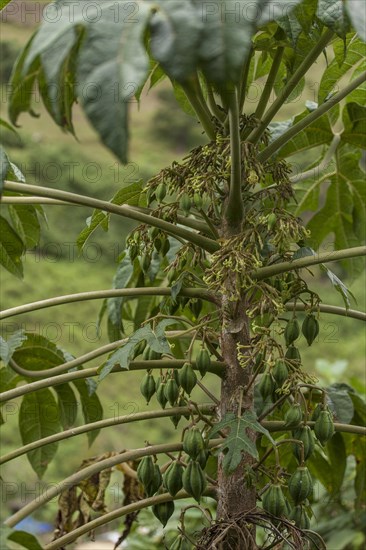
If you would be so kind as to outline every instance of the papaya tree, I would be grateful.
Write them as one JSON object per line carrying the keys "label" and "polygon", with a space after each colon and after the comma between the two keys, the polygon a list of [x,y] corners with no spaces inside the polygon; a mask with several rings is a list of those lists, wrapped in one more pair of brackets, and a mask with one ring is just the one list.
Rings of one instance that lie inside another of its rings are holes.
{"label": "papaya tree", "polygon": [[[340,491],[348,457],[355,457],[354,496],[358,512],[365,506],[365,402],[347,384],[328,388],[320,386],[297,342],[304,337],[309,347],[317,344],[320,318],[337,315],[366,321],[366,314],[351,308],[352,295],[328,265],[338,261],[349,276],[361,274],[365,253],[365,174],[360,162],[366,130],[365,9],[358,0],[275,0],[235,1],[118,0],[98,2],[56,0],[45,8],[42,24],[23,49],[13,68],[8,118],[14,126],[23,111],[33,115],[32,94],[36,87],[50,116],[64,131],[74,134],[73,105],[78,102],[103,143],[123,163],[128,162],[128,111],[131,100],[143,101],[143,91],[169,81],[180,103],[200,124],[207,141],[148,180],[124,186],[108,201],[27,182],[2,150],[3,203],[10,215],[1,217],[1,264],[16,276],[22,277],[22,256],[38,242],[42,205],[82,205],[90,217],[76,240],[80,251],[97,228],[107,229],[112,214],[137,222],[123,243],[112,289],[64,295],[12,307],[1,312],[1,320],[39,310],[87,300],[102,300],[98,323],[107,322],[110,343],[76,358],[38,334],[17,332],[1,344],[3,403],[20,398],[20,431],[24,445],[1,458],[2,464],[25,454],[39,476],[43,475],[61,440],[87,434],[90,443],[107,426],[160,418],[170,419],[176,428],[176,440],[171,443],[152,441],[138,449],[119,452],[106,448],[106,454],[88,462],[4,521],[9,529],[57,496],[61,505],[54,539],[43,547],[48,550],[64,547],[82,535],[119,518],[127,518],[119,544],[127,536],[141,509],[149,508],[165,527],[179,499],[191,498],[175,536],[164,543],[167,548],[250,548],[326,548],[324,541],[311,524],[314,481],[318,479],[331,496]],[[107,376],[122,377],[128,371],[142,371],[140,392],[146,401],[156,400],[159,408],[146,412],[103,419],[99,386]],[[307,277],[312,266],[326,274],[344,300],[344,307],[324,304]],[[121,470],[127,488],[123,507],[106,511],[103,498],[113,468]],[[75,417],[65,419],[65,403],[76,400],[74,390],[80,395],[86,424],[74,427]],[[184,519],[194,506],[201,511],[205,526],[200,532],[188,532]],[[313,102],[302,100],[314,67],[322,71]],[[28,548],[42,548],[30,534],[12,530],[8,538]],[[288,120],[282,113],[295,98],[299,113]],[[60,408],[58,418],[47,419],[47,407]],[[255,104],[248,99],[253,86],[261,92]],[[86,362],[99,357],[99,367],[85,368]],[[39,413],[34,422],[26,416],[33,406]],[[84,508],[101,512],[93,520]],[[133,324],[133,332],[124,330],[125,320]],[[197,388],[206,400],[197,402]],[[84,509],[76,495],[83,495]]]}

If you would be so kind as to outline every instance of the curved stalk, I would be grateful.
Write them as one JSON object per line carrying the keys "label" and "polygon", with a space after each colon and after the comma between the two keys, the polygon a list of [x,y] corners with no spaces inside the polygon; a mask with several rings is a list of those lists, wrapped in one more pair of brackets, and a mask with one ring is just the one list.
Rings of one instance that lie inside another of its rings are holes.
{"label": "curved stalk", "polygon": [[313,65],[318,57],[330,41],[335,33],[328,28],[321,37],[318,42],[307,55],[298,68],[291,77],[277,98],[267,111],[258,127],[254,129],[248,137],[248,141],[252,143],[257,143],[264,131],[290,95],[302,78]]}
{"label": "curved stalk", "polygon": [[279,46],[276,51],[267,79],[258,104],[255,113],[255,117],[260,120],[262,117],[267,106],[275,81],[278,71],[280,67],[284,51],[284,46]]}
{"label": "curved stalk", "polygon": [[295,174],[289,178],[291,183],[295,184],[305,180],[311,177],[315,177],[320,174],[323,170],[327,168],[338,146],[341,141],[341,134],[335,134],[330,145],[328,150],[325,155],[323,159],[317,166],[299,174]]}
{"label": "curved stalk", "polygon": [[128,342],[128,337],[108,344],[99,348],[58,366],[48,369],[32,371],[21,367],[11,358],[8,365],[16,372],[22,376],[30,378],[44,378],[50,376],[54,376],[68,371],[71,369],[81,365],[112,351]]}
{"label": "curved stalk", "polygon": [[[31,370],[22,368],[11,358],[8,365],[17,373],[27,378],[44,378],[50,376],[54,376],[68,371],[76,367],[84,364],[121,346],[127,342],[128,338],[119,340],[98,348],[79,357],[53,368],[41,370]],[[164,335],[168,338],[179,338],[186,335],[186,331],[166,331]]]}
{"label": "curved stalk", "polygon": [[228,224],[231,227],[237,232],[243,220],[244,210],[243,199],[241,189],[242,174],[241,161],[241,152],[240,129],[238,94],[236,88],[232,93],[228,93],[227,97],[229,104],[230,141],[231,167],[230,189],[225,212],[225,217]]}
{"label": "curved stalk", "polygon": [[192,107],[196,113],[199,120],[202,126],[208,137],[211,141],[215,140],[216,136],[215,128],[212,122],[211,118],[211,114],[206,104],[201,102],[197,93],[196,85],[190,81],[186,81],[183,85],[181,82],[181,86],[186,96]]}
{"label": "curved stalk", "polygon": [[258,155],[258,159],[262,164],[266,161],[275,153],[280,149],[291,139],[312,123],[321,117],[346,97],[354,90],[366,81],[366,70],[359,77],[353,80],[347,85],[343,89],[304,118],[285,132]]}
{"label": "curved stalk", "polygon": [[240,115],[243,111],[246,97],[246,90],[247,84],[250,68],[253,52],[254,50],[252,45],[248,55],[248,56],[243,66],[240,82],[239,93],[239,111]]}
{"label": "curved stalk", "polygon": [[[17,196],[7,195],[1,197],[1,204],[39,204],[44,205],[67,206],[80,207],[84,205],[74,203],[64,200],[59,200],[45,197],[27,196]],[[177,219],[178,224],[183,225],[212,236],[211,228],[204,222],[190,217],[183,216],[178,214]],[[153,211],[151,208],[130,206],[131,205],[125,205],[125,207],[133,211],[141,212],[150,215]]]}
{"label": "curved stalk", "polygon": [[[190,495],[181,489],[173,498],[169,493],[165,493],[141,500],[122,507],[117,509],[91,521],[56,540],[44,546],[44,550],[55,550],[64,546],[75,540],[82,535],[91,531],[116,519],[153,505],[186,498],[190,498]],[[203,494],[205,496],[210,496],[214,499],[215,487],[208,487]]]}
{"label": "curved stalk", "polygon": [[27,195],[32,194],[43,197],[53,198],[102,210],[128,218],[146,224],[156,227],[166,232],[170,235],[182,238],[210,252],[214,252],[219,248],[219,244],[213,240],[178,226],[166,221],[131,208],[125,205],[119,206],[109,202],[78,194],[32,185],[5,181],[4,188],[8,190],[23,193]]}
{"label": "curved stalk", "polygon": [[[38,390],[58,385],[80,379],[98,376],[99,367],[92,368],[69,372],[26,384],[4,392],[0,394],[0,403],[19,397]],[[181,368],[185,362],[184,360],[166,360],[135,361],[131,361],[128,369],[121,369],[119,365],[114,366],[111,373],[119,373],[139,370],[172,368],[177,369]],[[217,361],[212,361],[208,371],[219,376],[223,376],[225,364]],[[192,361],[193,368],[197,371],[196,362]]]}
{"label": "curved stalk", "polygon": [[[359,311],[331,305],[327,304],[319,304],[316,309],[318,309],[324,313],[333,314],[365,321],[366,321],[366,313]],[[297,302],[295,303],[287,303],[285,306],[288,311],[307,311],[308,309],[306,305],[302,303]]]}
{"label": "curved stalk", "polygon": [[[182,442],[155,445],[124,452],[109,458],[101,460],[73,474],[62,481],[54,485],[14,514],[5,520],[4,524],[10,527],[14,527],[15,525],[61,493],[64,490],[78,484],[80,482],[102,471],[123,463],[136,460],[145,456],[164,454],[171,452],[178,452],[182,450],[183,446]],[[208,443],[208,448],[213,448],[221,443],[223,439],[215,439]]]}
{"label": "curved stalk", "polygon": [[[0,321],[13,316],[38,310],[65,304],[83,301],[94,300],[115,297],[136,297],[145,295],[156,296],[171,296],[171,289],[167,287],[141,287],[137,288],[117,289],[111,289],[85,292],[59,296],[14,307],[0,312]],[[181,296],[200,298],[214,303],[215,299],[212,294],[204,289],[185,288],[180,291]]]}
{"label": "curved stalk", "polygon": [[[114,426],[158,418],[164,418],[179,415],[189,414],[193,410],[189,407],[174,407],[169,409],[149,411],[138,413],[132,413],[127,415],[110,418],[72,428],[64,431],[38,440],[23,446],[8,453],[0,457],[0,465],[14,459],[38,448],[46,446],[46,445],[81,435],[90,431],[103,429]],[[215,405],[206,404],[196,405],[196,406],[202,414],[209,414],[215,412]]]}
{"label": "curved stalk", "polygon": [[291,261],[283,262],[260,268],[255,272],[254,277],[256,280],[260,280],[292,270],[304,268],[323,263],[331,262],[349,258],[360,257],[366,255],[366,246],[361,246],[329,252],[319,253],[317,255],[309,256]]}

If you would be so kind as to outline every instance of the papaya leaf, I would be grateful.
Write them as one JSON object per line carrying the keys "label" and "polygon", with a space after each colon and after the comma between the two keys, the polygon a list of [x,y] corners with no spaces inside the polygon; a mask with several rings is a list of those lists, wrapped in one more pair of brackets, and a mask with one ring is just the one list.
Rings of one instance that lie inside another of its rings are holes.
{"label": "papaya leaf", "polygon": [[257,418],[252,412],[246,411],[241,417],[237,417],[234,413],[230,412],[226,414],[222,420],[213,426],[209,433],[209,437],[213,437],[218,434],[221,430],[230,430],[224,442],[220,447],[220,451],[224,452],[223,466],[226,473],[229,474],[234,472],[240,463],[243,457],[243,453],[247,453],[258,460],[258,452],[255,444],[249,436],[247,432],[248,428],[264,434],[273,444],[273,440],[269,432],[258,423]]}
{"label": "papaya leaf", "polygon": [[9,206],[9,211],[14,227],[24,243],[27,249],[31,249],[38,245],[40,237],[40,223],[38,217],[37,210],[33,205],[23,204]]}
{"label": "papaya leaf", "polygon": [[350,26],[349,20],[343,0],[319,0],[316,14],[322,23],[337,33],[340,37],[344,38],[349,30]]}
{"label": "papaya leaf", "polygon": [[347,0],[346,4],[346,8],[350,19],[352,24],[362,40],[366,42],[366,11],[364,2],[357,0]]}
{"label": "papaya leaf", "polygon": [[77,414],[77,406],[78,406],[74,392],[69,384],[61,384],[54,387],[58,397],[58,405],[60,417],[60,421],[62,426],[65,430],[75,425]]}
{"label": "papaya leaf", "polygon": [[[24,395],[19,412],[19,430],[24,445],[43,438],[60,432],[61,428],[59,420],[59,415],[57,403],[51,391],[48,388]],[[56,454],[58,443],[52,443],[28,452],[27,457],[34,471],[40,479],[46,470],[48,465]]]}
{"label": "papaya leaf", "polygon": [[19,278],[23,278],[23,265],[21,259],[25,251],[25,247],[23,241],[4,217],[0,216],[0,264],[12,274]]}
{"label": "papaya leaf", "polygon": [[333,436],[326,446],[326,452],[330,461],[332,478],[332,490],[333,494],[337,494],[340,492],[344,478],[346,470],[347,460],[347,455],[344,441],[343,437],[341,433],[337,432]]}
{"label": "papaya leaf", "polygon": [[351,69],[361,62],[365,58],[366,52],[366,44],[361,41],[357,36],[351,35],[343,62],[339,65],[339,60],[344,52],[344,44],[342,40],[337,40],[334,44],[335,57],[323,73],[319,87],[318,98],[319,105],[323,103],[328,95],[333,92],[338,91],[337,82]]}
{"label": "papaya leaf", "polygon": [[[332,232],[335,237],[335,249],[344,249],[363,244],[366,224],[366,188],[364,184],[365,175],[359,165],[360,154],[348,149],[344,146],[337,149],[332,173],[328,175],[330,184],[326,192],[325,203],[310,220],[307,226],[311,233],[310,243],[317,249],[327,236]],[[351,277],[355,276],[364,265],[360,258],[342,263],[347,267]]]}
{"label": "papaya leaf", "polygon": [[349,424],[353,418],[354,412],[354,407],[352,399],[350,396],[349,392],[341,387],[337,387],[337,385],[333,384],[327,388],[327,392],[328,402],[329,407],[334,413],[337,421],[343,423]]}
{"label": "papaya leaf", "polygon": [[[108,320],[116,332],[117,339],[121,337],[122,333],[122,309],[123,297],[113,297],[107,299],[107,308]],[[118,266],[116,273],[113,279],[112,289],[122,289],[127,287],[133,275],[133,265],[128,255],[125,253]]]}
{"label": "papaya leaf", "polygon": [[7,341],[0,335],[0,357],[4,364],[8,365],[10,360],[14,354],[15,350],[19,348],[27,337],[22,329],[14,333]]}
{"label": "papaya leaf", "polygon": [[127,370],[129,367],[129,363],[132,358],[135,347],[140,341],[145,340],[147,345],[153,350],[159,353],[170,353],[170,348],[165,335],[165,328],[172,324],[177,323],[177,321],[172,319],[165,319],[158,324],[154,332],[149,325],[146,325],[135,332],[122,347],[116,350],[98,370],[99,374],[99,382],[101,381],[110,373],[114,366],[118,364],[121,369]]}
{"label": "papaya leaf", "polygon": [[[85,424],[93,422],[97,422],[103,418],[103,409],[101,403],[97,394],[95,393],[90,394],[90,388],[87,383],[88,379],[84,380],[80,379],[81,380],[74,380],[73,383],[77,390],[80,396],[82,412],[84,418]],[[99,434],[100,430],[95,430],[87,432],[87,436],[90,447],[94,441]]]}
{"label": "papaya leaf", "polygon": [[[87,225],[78,236],[77,243],[79,250],[82,250],[87,241],[97,228],[100,227],[107,231],[109,227],[109,222],[110,214],[104,212],[100,210],[94,210],[92,217],[87,220]],[[140,180],[139,182],[131,184],[119,190],[113,197],[110,202],[117,205],[127,204],[133,206],[138,206],[140,203],[143,184]]]}
{"label": "papaya leaf", "polygon": [[42,546],[34,535],[30,533],[23,531],[15,531],[6,538],[10,541],[14,542],[24,548],[28,550],[42,550]]}
{"label": "papaya leaf", "polygon": [[24,334],[26,338],[22,341],[21,345],[14,352],[13,357],[17,364],[26,370],[35,371],[39,371],[51,368],[60,365],[64,363],[64,356],[60,349],[52,342],[40,334],[26,332]]}

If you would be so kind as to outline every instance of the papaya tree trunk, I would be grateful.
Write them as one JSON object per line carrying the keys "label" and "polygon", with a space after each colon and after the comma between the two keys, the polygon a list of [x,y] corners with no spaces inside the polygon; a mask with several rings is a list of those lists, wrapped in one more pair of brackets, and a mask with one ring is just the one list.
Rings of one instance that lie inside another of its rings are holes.
{"label": "papaya tree trunk", "polygon": [[[226,367],[226,374],[221,384],[220,417],[223,418],[228,412],[232,412],[236,415],[241,415],[247,410],[254,411],[254,400],[253,387],[245,391],[251,379],[253,370],[251,363],[244,368],[240,365],[238,357],[238,346],[250,346],[250,326],[247,314],[248,304],[244,295],[236,302],[231,302],[225,294],[222,299],[221,309],[222,315],[221,342],[221,351]],[[224,471],[223,462],[224,455],[220,454],[218,464],[218,497],[217,520],[231,520],[245,514],[256,507],[256,492],[255,485],[250,483],[249,470],[254,461],[253,457],[244,453],[242,460],[235,472],[228,474]],[[222,550],[230,549],[253,550],[257,547],[254,542],[255,534],[255,528],[252,527],[245,544],[237,529],[229,530],[221,546]],[[228,295],[236,282],[236,274],[228,274],[227,281]],[[233,235],[233,228],[230,227],[224,230],[226,239]],[[237,227],[235,233],[239,233],[241,228]],[[250,436],[255,439],[254,431]]]}

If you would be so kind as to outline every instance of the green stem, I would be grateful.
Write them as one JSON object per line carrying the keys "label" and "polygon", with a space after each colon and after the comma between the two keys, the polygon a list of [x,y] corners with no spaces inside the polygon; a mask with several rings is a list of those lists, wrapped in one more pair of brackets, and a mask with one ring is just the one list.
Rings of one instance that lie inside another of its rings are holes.
{"label": "green stem", "polygon": [[247,58],[243,66],[242,73],[240,81],[239,106],[239,113],[243,112],[246,96],[246,90],[251,63],[253,51],[253,47],[251,47]]}
{"label": "green stem", "polygon": [[225,212],[225,217],[229,226],[237,230],[243,220],[244,210],[243,199],[241,189],[242,174],[241,161],[241,149],[240,130],[239,109],[237,89],[228,94],[227,97],[229,105],[230,139],[231,163],[231,171],[230,190]]}
{"label": "green stem", "polygon": [[30,378],[41,378],[43,379],[49,376],[54,376],[68,371],[76,367],[84,364],[100,356],[110,352],[123,345],[128,342],[128,338],[122,340],[116,341],[96,349],[79,357],[58,366],[48,369],[32,371],[21,367],[11,358],[8,365],[16,372],[22,376]]}
{"label": "green stem", "polygon": [[[64,200],[59,200],[42,197],[4,196],[0,199],[2,204],[37,204],[67,206],[74,206],[79,207],[84,205],[72,203]],[[190,217],[190,218],[177,214],[177,222],[181,225],[195,229],[208,235],[212,235],[212,229],[204,222]],[[124,205],[131,210],[151,215],[153,211],[153,209],[145,207],[135,207],[128,205]]]}
{"label": "green stem", "polygon": [[341,134],[335,134],[330,145],[328,150],[323,159],[317,166],[299,174],[295,174],[289,178],[291,183],[295,184],[305,180],[310,177],[314,177],[314,179],[318,179],[319,174],[325,169],[327,168],[332,158],[336,151],[338,146],[341,141]]}
{"label": "green stem", "polygon": [[290,140],[315,121],[321,117],[346,97],[354,90],[366,81],[366,70],[359,77],[353,80],[339,92],[308,115],[296,124],[274,141],[258,155],[258,159],[262,164],[266,161],[276,152],[280,149]]}
{"label": "green stem", "polygon": [[[0,312],[0,321],[13,316],[59,305],[77,302],[102,299],[116,297],[161,296],[171,296],[171,289],[167,287],[140,287],[138,288],[112,289],[84,292],[55,297],[17,306]],[[209,301],[214,303],[214,298],[207,290],[203,289],[185,288],[179,292],[183,296],[198,298]]]}
{"label": "green stem", "polygon": [[[82,535],[91,531],[114,520],[150,506],[179,499],[190,498],[190,495],[181,489],[173,498],[169,493],[165,493],[151,497],[129,504],[105,514],[91,521],[44,546],[44,550],[55,550],[62,547],[72,542]],[[215,491],[215,487],[209,487],[204,491],[204,496],[210,496],[214,499]]]}
{"label": "green stem", "polygon": [[[366,313],[359,311],[331,305],[325,304],[319,304],[317,307],[321,312],[326,313],[333,314],[365,321],[366,321]],[[309,307],[302,303],[296,302],[296,304],[291,302],[286,304],[285,306],[288,311],[307,311]]]}
{"label": "green stem", "polygon": [[318,253],[317,255],[309,256],[291,261],[283,262],[269,266],[262,267],[256,271],[253,278],[257,280],[261,280],[289,271],[309,267],[313,265],[341,260],[349,258],[360,257],[366,255],[366,246],[361,246],[330,252]]}
{"label": "green stem", "polygon": [[208,102],[209,108],[210,108],[213,115],[222,123],[225,119],[225,115],[224,111],[220,110],[220,109],[216,102],[212,88],[208,83],[207,89],[208,97]]}
{"label": "green stem", "polygon": [[216,135],[215,128],[212,122],[211,118],[211,114],[207,107],[207,105],[202,103],[201,102],[197,94],[197,90],[195,85],[191,81],[187,81],[183,84],[181,84],[183,90],[187,98],[201,123],[204,130],[211,141],[215,140]]}
{"label": "green stem", "polygon": [[[164,454],[168,452],[179,452],[183,447],[182,442],[177,443],[170,443],[151,446],[124,452],[109,458],[101,460],[73,474],[62,481],[54,485],[35,499],[7,519],[4,523],[9,527],[13,527],[23,519],[28,516],[61,493],[61,492],[102,471],[123,463],[136,460],[145,456]],[[221,443],[223,439],[216,439],[209,442],[209,448],[214,447]]]}
{"label": "green stem", "polygon": [[[99,367],[92,368],[69,372],[33,382],[11,389],[0,394],[0,402],[5,402],[10,400],[44,388],[52,387],[79,379],[94,377],[99,375]],[[177,369],[181,368],[185,362],[184,360],[166,360],[162,360],[134,361],[130,362],[128,369],[121,369],[118,364],[112,369],[111,373],[120,373],[140,370],[172,368]],[[224,362],[212,361],[208,371],[219,376],[223,376],[225,366]],[[196,366],[196,362],[192,360],[192,365],[194,369],[198,370]]]}
{"label": "green stem", "polygon": [[328,28],[321,37],[318,42],[307,55],[296,71],[295,71],[282,91],[274,102],[266,112],[259,126],[252,131],[247,140],[253,143],[257,143],[264,131],[295,88],[301,79],[313,65],[318,57],[327,45],[335,33]]}
{"label": "green stem", "polygon": [[[23,446],[0,457],[0,464],[3,464],[36,449],[52,443],[67,439],[95,430],[104,429],[113,426],[125,424],[158,418],[170,417],[176,415],[183,415],[191,413],[191,407],[174,407],[163,410],[147,411],[140,413],[133,413],[123,416],[119,416],[90,423],[67,430],[38,440]],[[214,413],[216,406],[209,404],[203,404],[201,405],[196,405],[201,413],[206,414]]]}
{"label": "green stem", "polygon": [[281,46],[277,48],[271,67],[270,71],[258,104],[255,113],[255,117],[260,120],[262,117],[267,106],[275,81],[279,68],[280,68],[284,51],[284,47]]}
{"label": "green stem", "polygon": [[64,191],[31,185],[6,181],[3,187],[7,190],[14,191],[26,194],[33,194],[38,196],[58,199],[77,204],[88,206],[125,217],[143,223],[156,227],[166,232],[171,235],[180,237],[210,252],[214,252],[219,248],[219,244],[211,239],[195,233],[191,231],[177,226],[171,223],[161,219],[133,209],[125,205],[120,206],[104,201],[90,197]]}

